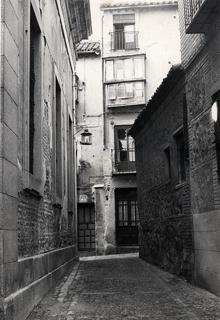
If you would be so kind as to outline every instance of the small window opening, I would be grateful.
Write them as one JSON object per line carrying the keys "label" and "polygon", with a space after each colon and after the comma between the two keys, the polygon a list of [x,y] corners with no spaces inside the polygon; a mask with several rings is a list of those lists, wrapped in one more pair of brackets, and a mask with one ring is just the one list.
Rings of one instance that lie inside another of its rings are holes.
{"label": "small window opening", "polygon": [[40,56],[40,30],[32,7],[31,6],[30,23],[30,33],[29,56],[29,172],[33,174],[34,173],[35,159],[36,149],[35,151],[36,121],[36,115],[37,111],[36,108],[39,108],[39,93],[41,80],[40,79],[40,61],[41,63]]}

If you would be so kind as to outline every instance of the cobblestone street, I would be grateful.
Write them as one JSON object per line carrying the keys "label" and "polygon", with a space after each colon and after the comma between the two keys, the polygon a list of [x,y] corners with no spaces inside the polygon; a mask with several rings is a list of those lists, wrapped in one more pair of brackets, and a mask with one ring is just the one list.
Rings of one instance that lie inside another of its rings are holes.
{"label": "cobblestone street", "polygon": [[188,320],[209,320],[220,319],[220,299],[204,290],[192,286],[186,282],[147,263],[138,258],[136,254],[111,256],[92,259],[93,258],[84,258],[74,267],[69,275],[56,287],[54,291],[50,292],[34,310],[27,320],[81,320],[85,319],[90,320],[105,320],[109,319],[114,320],[125,319],[134,320],[138,319],[163,320],[181,319]]}

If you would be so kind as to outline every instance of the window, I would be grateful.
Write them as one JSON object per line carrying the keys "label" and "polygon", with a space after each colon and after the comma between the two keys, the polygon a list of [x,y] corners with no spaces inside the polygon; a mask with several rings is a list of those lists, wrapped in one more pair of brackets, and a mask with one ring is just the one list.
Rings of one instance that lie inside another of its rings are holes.
{"label": "window", "polygon": [[125,83],[125,87],[126,95],[127,98],[132,98],[134,95],[133,83]]}
{"label": "window", "polygon": [[[134,78],[134,73],[133,69],[134,69],[133,59],[131,58],[127,59],[122,60],[124,61],[124,66],[123,64],[124,70],[124,75],[123,75],[124,77],[122,78],[126,79],[130,79]],[[142,66],[143,68],[143,65]]]}
{"label": "window", "polygon": [[184,142],[184,137],[183,132],[181,129],[175,136],[176,145],[177,155],[177,171],[178,183],[181,183],[185,181],[186,179],[186,174],[185,159]]}
{"label": "window", "polygon": [[107,60],[105,66],[106,64],[106,81],[109,81],[114,80],[114,61],[112,60]]}
{"label": "window", "polygon": [[134,164],[135,162],[135,150],[134,139],[130,136],[128,134],[130,127],[124,126],[125,127],[120,126],[119,127],[115,127],[115,160],[117,167],[120,171],[135,170]]}
{"label": "window", "polygon": [[113,49],[116,50],[123,50],[136,49],[137,47],[136,35],[135,30],[135,15],[133,14],[119,14],[113,16],[114,31],[113,42]]}
{"label": "window", "polygon": [[143,56],[139,56],[134,58],[134,78],[137,79],[145,77],[144,58]]}
{"label": "window", "polygon": [[170,147],[168,147],[164,150],[166,161],[166,168],[167,174],[169,179],[171,179],[171,160]]}
{"label": "window", "polygon": [[105,80],[108,81],[126,80],[141,79],[145,78],[145,56],[143,55],[139,55],[141,56],[137,56],[126,58],[114,59],[105,61]]}
{"label": "window", "polygon": [[116,60],[115,63],[115,67],[116,79],[119,80],[123,79],[124,77],[124,60]]}
{"label": "window", "polygon": [[115,84],[111,84],[107,85],[107,100],[109,101],[113,101],[117,104],[118,103],[122,103],[130,100],[136,103],[144,103],[145,96],[144,91],[144,83],[143,81],[141,82],[127,82]]}
{"label": "window", "polygon": [[126,98],[125,83],[121,83],[117,85],[117,97],[120,99]]}
{"label": "window", "polygon": [[41,68],[40,47],[40,29],[32,7],[31,6],[30,23],[30,33],[29,56],[29,172],[34,175],[36,166],[36,161],[37,149],[36,151],[37,143],[37,137],[39,129],[36,125],[37,123],[37,114],[39,114],[39,109],[41,105],[40,95],[41,85],[41,71],[40,73]]}
{"label": "window", "polygon": [[115,84],[111,84],[113,85],[109,85],[108,88],[108,98],[109,100],[113,100],[116,99]]}
{"label": "window", "polygon": [[144,83],[142,82],[136,82],[135,85],[135,97],[142,97],[140,98],[144,97]]}
{"label": "window", "polygon": [[56,154],[56,195],[60,198],[62,198],[62,112],[61,107],[62,109],[61,100],[61,89],[58,81],[56,78],[55,87],[55,96],[56,116],[56,131],[55,136],[56,144],[55,142]]}

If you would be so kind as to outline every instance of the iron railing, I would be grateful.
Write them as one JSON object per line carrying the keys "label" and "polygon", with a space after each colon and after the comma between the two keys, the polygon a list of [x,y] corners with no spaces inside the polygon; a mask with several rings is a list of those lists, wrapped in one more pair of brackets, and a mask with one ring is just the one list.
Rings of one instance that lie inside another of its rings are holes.
{"label": "iron railing", "polygon": [[186,26],[189,26],[197,13],[205,1],[208,1],[206,0],[184,0],[184,6],[185,18],[185,22]]}
{"label": "iron railing", "polygon": [[114,160],[115,158],[114,165],[114,173],[134,173],[136,172],[135,153],[135,149],[124,150],[122,149],[115,149],[114,152]]}
{"label": "iron railing", "polygon": [[120,31],[110,32],[111,40],[111,50],[131,50],[138,49],[138,32],[136,31],[126,31],[128,32]]}

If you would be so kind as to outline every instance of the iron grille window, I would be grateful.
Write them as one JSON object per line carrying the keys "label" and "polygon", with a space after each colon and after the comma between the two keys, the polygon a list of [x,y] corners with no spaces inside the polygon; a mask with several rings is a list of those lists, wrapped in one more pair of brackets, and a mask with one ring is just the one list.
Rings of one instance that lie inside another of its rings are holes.
{"label": "iron grille window", "polygon": [[33,9],[31,7],[30,22],[30,33],[29,56],[29,172],[33,174],[34,172],[34,150],[35,130],[36,132],[35,123],[35,119],[36,97],[36,88],[40,79],[39,69],[40,65],[40,47],[39,43],[40,35],[40,29],[37,22]]}
{"label": "iron grille window", "polygon": [[135,171],[135,150],[134,139],[130,136],[128,134],[130,127],[116,127],[115,130],[115,166],[117,171],[122,172],[131,171]]}
{"label": "iron grille window", "polygon": [[137,32],[135,32],[135,15],[133,14],[118,14],[113,16],[114,31],[112,34],[112,50],[124,50],[137,49]]}

